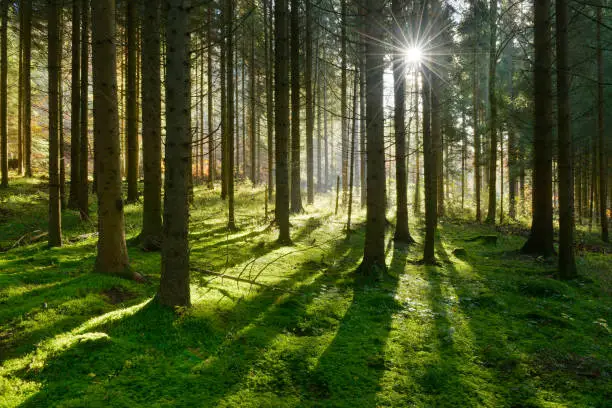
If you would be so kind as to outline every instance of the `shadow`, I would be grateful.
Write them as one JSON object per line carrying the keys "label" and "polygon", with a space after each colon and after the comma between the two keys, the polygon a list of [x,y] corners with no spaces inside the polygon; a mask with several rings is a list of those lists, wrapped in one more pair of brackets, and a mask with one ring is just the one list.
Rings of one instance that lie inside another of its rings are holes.
{"label": "shadow", "polygon": [[373,407],[379,406],[376,395],[381,389],[381,379],[389,364],[385,355],[386,344],[392,327],[393,314],[400,309],[395,297],[400,275],[404,273],[408,253],[407,248],[394,247],[392,259],[387,274],[383,279],[372,286],[353,284],[352,300],[342,319],[333,339],[320,357],[316,366],[309,374],[302,385],[305,397],[313,405]]}

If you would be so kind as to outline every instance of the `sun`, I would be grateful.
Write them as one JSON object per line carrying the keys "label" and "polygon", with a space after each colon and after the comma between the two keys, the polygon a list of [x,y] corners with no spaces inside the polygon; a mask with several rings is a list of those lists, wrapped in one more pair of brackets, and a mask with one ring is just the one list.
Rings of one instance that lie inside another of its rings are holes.
{"label": "sun", "polygon": [[412,48],[407,48],[404,52],[405,58],[408,64],[416,64],[421,62],[423,57],[423,53],[421,49],[417,47],[410,47]]}

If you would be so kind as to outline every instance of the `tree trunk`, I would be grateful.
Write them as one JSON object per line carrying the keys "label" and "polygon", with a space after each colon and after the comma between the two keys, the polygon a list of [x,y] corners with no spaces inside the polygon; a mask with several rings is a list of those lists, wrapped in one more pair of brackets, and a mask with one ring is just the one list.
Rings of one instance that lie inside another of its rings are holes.
{"label": "tree trunk", "polygon": [[64,117],[63,96],[62,64],[63,56],[63,27],[62,0],[54,0],[59,2],[58,9],[58,42],[59,46],[57,47],[58,59],[58,85],[57,89],[58,95],[58,123],[59,149],[59,175],[60,197],[60,211],[67,207],[66,196],[66,179],[65,156],[65,145],[64,130],[63,115]]}
{"label": "tree trunk", "polygon": [[415,70],[415,80],[414,84],[415,92],[415,124],[416,122],[415,131],[415,153],[416,157],[415,162],[415,178],[414,199],[413,208],[414,214],[420,214],[421,210],[420,203],[421,205],[420,188],[420,174],[421,168],[420,164],[421,152],[419,133],[419,96],[420,92],[419,87],[419,75],[420,71],[417,67]]}
{"label": "tree trunk", "polygon": [[23,97],[24,91],[23,70],[23,48],[24,42],[23,40],[24,36],[23,25],[24,27],[23,18],[24,13],[23,11],[23,7],[19,7],[18,13],[19,21],[19,50],[18,97],[18,147],[18,175],[24,175],[24,160],[23,155],[24,151],[23,140],[23,126],[24,102]]}
{"label": "tree trunk", "polygon": [[214,182],[216,178],[216,160],[215,147],[213,133],[214,132],[213,125],[213,67],[212,60],[213,46],[212,35],[213,31],[212,28],[213,4],[208,4],[207,29],[207,104],[208,124],[207,128],[208,132],[208,152],[209,156],[208,167],[208,174],[209,188],[214,188]]}
{"label": "tree trunk", "polygon": [[265,25],[264,23],[265,48],[266,90],[266,103],[267,143],[268,187],[268,199],[272,200],[274,180],[274,125],[273,76],[272,58],[274,54],[272,36],[272,15],[268,0],[263,0]]}
{"label": "tree trunk", "polygon": [[349,181],[348,204],[347,224],[346,229],[347,237],[351,232],[351,222],[353,198],[354,173],[355,155],[355,145],[357,130],[357,122],[358,90],[359,74],[357,71],[354,77],[353,98],[352,121],[350,152]]}
{"label": "tree trunk", "polygon": [[366,229],[363,260],[359,269],[361,275],[370,277],[378,275],[380,270],[386,270],[385,259],[385,200],[383,199],[386,195],[385,167],[383,98],[383,75],[384,67],[383,60],[384,50],[378,39],[383,38],[383,18],[382,13],[384,5],[376,0],[368,0],[366,3],[368,23],[365,28],[366,34],[366,64],[367,110],[366,114],[367,134],[367,202]]}
{"label": "tree trunk", "polygon": [[60,116],[59,107],[59,50],[60,46],[59,35],[59,12],[57,4],[57,0],[48,0],[47,8],[48,16],[48,33],[47,37],[48,43],[48,84],[49,106],[49,219],[48,224],[49,226],[48,243],[50,247],[57,247],[62,246],[61,225],[61,211],[59,169],[59,120]]}
{"label": "tree trunk", "polygon": [[[359,42],[360,52],[360,88],[359,86],[360,99],[360,171],[361,209],[367,206],[367,191],[366,170],[367,166],[366,149],[366,80],[365,57],[365,43],[363,39]],[[365,14],[363,17],[363,21],[365,21]]]}
{"label": "tree trunk", "polygon": [[556,41],[557,71],[558,137],[559,161],[558,165],[559,189],[559,278],[568,279],[574,278],[577,274],[574,252],[574,204],[573,153],[571,131],[570,99],[569,95],[570,89],[568,45],[568,7],[567,0],[556,0]]}
{"label": "tree trunk", "polygon": [[[221,195],[221,199],[224,200],[227,198],[228,174],[228,165],[229,161],[228,156],[228,148],[227,144],[228,134],[227,97],[227,81],[226,74],[227,56],[226,37],[225,28],[220,30],[222,39],[220,42],[220,76],[221,100],[220,104],[221,118],[221,176],[222,180]],[[225,11],[220,4],[219,19],[221,28],[225,23],[225,19],[224,15]]]}
{"label": "tree trunk", "polygon": [[[405,64],[404,58],[401,53],[397,53],[394,57],[393,64],[394,96],[394,113],[395,145],[396,152],[395,156],[396,184],[396,227],[394,237],[395,241],[410,243],[414,242],[409,232],[408,219],[407,181],[406,158],[406,132],[405,115],[406,105],[405,101],[406,87],[406,73],[404,68]],[[395,22],[395,38],[399,41],[404,38],[403,27],[403,9],[404,5],[402,0],[393,0],[392,5],[392,12]],[[401,41],[397,46],[401,48]]]}
{"label": "tree trunk", "polygon": [[307,162],[307,204],[313,204],[314,200],[314,147],[313,142],[314,120],[313,99],[312,72],[313,58],[311,10],[311,0],[305,0],[306,8],[306,21],[305,40],[306,56],[304,73],[305,77],[306,97],[306,140]]}
{"label": "tree trunk", "polygon": [[161,57],[160,52],[161,0],[150,0],[144,10],[142,33],[143,44],[142,49],[142,100],[143,161],[144,173],[143,209],[143,227],[140,237],[141,246],[146,250],[156,250],[160,249],[162,234],[161,182],[162,184],[161,170],[162,146],[161,139],[161,75],[160,71]]}
{"label": "tree trunk", "polygon": [[[254,14],[251,18],[250,49],[250,120],[250,156],[251,180],[254,185],[258,184],[259,180],[258,179],[259,172],[257,166],[257,150],[258,146],[257,141],[257,133],[256,124],[257,118],[256,107],[257,101],[255,93],[256,91],[256,72],[255,68],[256,64],[255,57],[255,23],[254,18]],[[255,4],[253,0],[252,7],[255,8]]]}
{"label": "tree trunk", "polygon": [[521,252],[546,256],[554,255],[553,240],[552,185],[552,86],[551,73],[551,57],[550,53],[551,41],[550,0],[535,1],[534,14],[534,36],[535,40],[534,55],[534,98],[535,116],[534,135],[533,200],[532,223],[530,237],[523,247]]}
{"label": "tree trunk", "polygon": [[234,78],[233,73],[234,69],[233,50],[233,28],[234,0],[225,0],[225,8],[226,48],[227,54],[226,65],[226,74],[227,88],[226,92],[227,100],[227,137],[226,144],[228,161],[226,170],[227,180],[228,210],[228,229],[232,230],[236,229],[234,213],[234,113]]}
{"label": "tree trunk", "polygon": [[23,63],[22,67],[23,71],[23,131],[24,153],[25,177],[32,177],[31,148],[31,59],[31,55],[32,7],[31,0],[22,0],[21,5],[23,8],[23,26],[21,30],[23,37]]}
{"label": "tree trunk", "polygon": [[[82,15],[80,65],[80,102],[79,117],[80,135],[79,172],[79,180],[78,205],[81,218],[84,220],[89,218],[89,193],[88,184],[89,162],[89,120],[88,122],[89,104],[89,18],[90,0],[82,0],[82,4],[81,11]],[[96,180],[96,167],[96,158],[94,157],[94,180]],[[94,137],[94,155],[96,155],[96,142]]]}
{"label": "tree trunk", "polygon": [[136,73],[137,69],[137,24],[136,0],[127,0],[127,103],[126,111],[127,129],[127,202],[136,202],[138,199],[138,161],[139,157],[138,138],[137,95]]}
{"label": "tree trunk", "polygon": [[131,277],[125,237],[123,203],[121,193],[120,135],[118,113],[115,33],[115,0],[97,0],[92,2],[93,85],[94,95],[94,134],[96,139],[98,178],[98,226],[99,230],[98,247],[95,268],[98,272]]}
{"label": "tree trunk", "polygon": [[71,156],[70,179],[70,184],[68,208],[75,209],[79,208],[80,170],[80,95],[80,39],[81,1],[73,1],[72,10],[71,65]]}
{"label": "tree trunk", "polygon": [[166,110],[166,123],[167,129],[165,153],[165,179],[163,239],[162,248],[162,269],[157,299],[163,305],[174,307],[183,307],[190,306],[189,267],[189,248],[188,241],[189,219],[188,186],[190,169],[188,158],[191,154],[190,133],[190,89],[189,18],[190,0],[165,0],[167,53],[166,60],[166,106],[171,107]]}
{"label": "tree trunk", "polygon": [[340,36],[341,46],[340,54],[341,62],[341,87],[340,91],[341,119],[341,161],[342,195],[342,204],[346,205],[348,182],[348,157],[349,147],[347,117],[347,29],[347,7],[346,0],[341,0],[341,38]]}
{"label": "tree trunk", "polygon": [[496,41],[497,21],[497,0],[490,0],[490,36],[489,59],[489,87],[490,121],[489,120],[490,138],[489,165],[488,190],[489,195],[488,202],[488,210],[487,217],[485,221],[487,223],[494,224],[496,217],[496,177],[497,155],[498,144],[497,137],[498,126],[497,121],[496,79],[497,51]]}
{"label": "tree trunk", "polygon": [[[474,184],[475,194],[476,216],[476,221],[480,223],[482,218],[481,209],[481,141],[480,137],[478,116],[479,106],[478,68],[477,48],[475,44],[473,51],[473,70],[472,103],[473,110],[472,115],[473,122],[474,162]],[[475,2],[473,2],[473,16],[476,18]],[[478,34],[474,31],[474,37]],[[474,39],[475,43],[477,40],[475,37]]]}
{"label": "tree trunk", "polygon": [[604,80],[603,55],[601,42],[602,8],[598,6],[597,11],[597,70],[598,74],[597,97],[597,129],[599,149],[599,213],[601,232],[601,239],[605,242],[609,242],[608,221],[608,217],[606,212],[607,206],[607,149],[605,137],[604,120],[604,97],[603,84]]}
{"label": "tree trunk", "polygon": [[7,50],[8,28],[8,12],[9,0],[2,0],[1,8],[2,18],[2,27],[0,35],[0,125],[0,172],[1,174],[0,187],[7,188],[9,184],[8,173],[8,100],[7,96],[8,92],[8,55]]}
{"label": "tree trunk", "polygon": [[291,0],[291,82],[291,169],[290,173],[291,181],[291,187],[290,191],[291,197],[291,213],[299,213],[303,211],[301,196],[300,134],[300,77],[299,54],[300,45],[299,26],[299,0]]}
{"label": "tree trunk", "polygon": [[279,228],[279,243],[286,245],[291,244],[289,229],[289,179],[288,156],[289,116],[289,57],[288,24],[288,0],[276,0],[274,8],[275,26],[275,56],[274,60],[275,66],[275,112],[274,116],[275,122],[275,134],[276,192],[275,219]]}

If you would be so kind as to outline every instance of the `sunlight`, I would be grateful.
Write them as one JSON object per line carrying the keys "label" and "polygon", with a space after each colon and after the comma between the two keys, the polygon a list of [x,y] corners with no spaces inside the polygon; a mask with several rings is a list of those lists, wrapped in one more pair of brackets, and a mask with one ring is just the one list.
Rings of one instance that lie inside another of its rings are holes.
{"label": "sunlight", "polygon": [[406,49],[404,53],[407,63],[412,64],[417,64],[421,62],[423,58],[423,53],[421,48],[417,47],[412,47],[407,49]]}

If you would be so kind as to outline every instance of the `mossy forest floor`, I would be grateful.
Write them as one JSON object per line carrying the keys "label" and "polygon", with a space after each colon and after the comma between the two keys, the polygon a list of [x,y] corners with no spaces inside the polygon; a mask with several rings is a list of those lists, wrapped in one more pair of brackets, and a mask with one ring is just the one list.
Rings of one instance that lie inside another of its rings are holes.
{"label": "mossy forest floor", "polygon": [[[610,248],[598,244],[595,234],[579,230],[578,279],[566,283],[553,279],[556,261],[522,256],[517,251],[525,240],[524,227],[517,223],[497,229],[452,218],[440,220],[439,267],[419,266],[420,245],[408,247],[393,244],[389,230],[387,244],[389,277],[367,284],[355,282],[353,272],[360,261],[364,241],[363,213],[356,213],[355,232],[345,240],[345,214],[333,216],[333,196],[321,196],[305,213],[291,218],[294,247],[280,247],[274,243],[277,233],[264,218],[264,189],[241,185],[236,196],[238,232],[227,232],[225,208],[216,191],[196,187],[190,235],[192,265],[201,269],[254,280],[266,286],[256,286],[199,273],[192,274],[192,309],[174,312],[150,303],[159,282],[160,255],[129,247],[132,268],[148,277],[150,285],[91,273],[96,250],[95,222],[81,223],[76,212],[65,210],[63,220],[65,247],[48,250],[45,240],[28,243],[47,228],[46,189],[40,180],[19,180],[8,190],[0,191],[0,314],[0,406],[47,407],[387,407],[611,407],[612,395],[612,259]],[[126,205],[127,239],[139,233],[141,205]],[[497,245],[466,241],[477,235],[499,235]],[[413,218],[412,233],[421,242],[422,225]],[[458,258],[452,253],[462,247],[468,255]]]}

